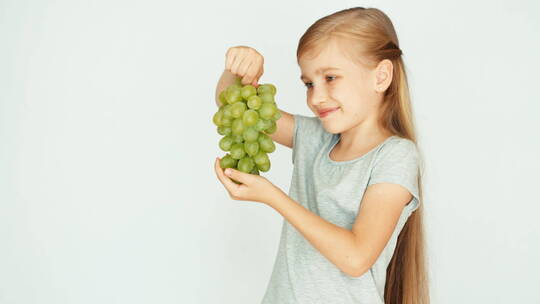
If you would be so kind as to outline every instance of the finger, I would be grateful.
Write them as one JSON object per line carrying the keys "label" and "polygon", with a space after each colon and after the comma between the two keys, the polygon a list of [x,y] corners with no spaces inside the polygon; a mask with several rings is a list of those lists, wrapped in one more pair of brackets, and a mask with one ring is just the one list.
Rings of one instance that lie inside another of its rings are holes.
{"label": "finger", "polygon": [[214,165],[214,168],[216,176],[221,183],[225,186],[225,184],[222,179],[219,173],[219,171],[221,171],[222,170],[219,164],[219,158],[216,158]]}
{"label": "finger", "polygon": [[238,69],[240,66],[242,62],[246,57],[241,50],[238,52],[242,52],[242,53],[237,55],[231,67],[231,72],[236,75],[238,75]]}
{"label": "finger", "polygon": [[250,185],[253,177],[251,174],[245,173],[231,168],[227,168],[224,172],[225,175],[248,186]]}
{"label": "finger", "polygon": [[[238,74],[240,77],[244,77],[243,81],[244,80],[247,73],[247,72],[252,64],[251,60],[250,62],[244,61],[244,63],[240,66],[238,70]],[[246,83],[245,84],[242,80],[242,84],[245,85]]]}
{"label": "finger", "polygon": [[262,75],[264,71],[264,69],[262,65],[261,67],[258,71],[254,81],[257,85],[258,86],[259,86],[259,82],[258,84],[260,78]]}
{"label": "finger", "polygon": [[232,50],[229,50],[227,53],[226,58],[226,62],[225,66],[226,70],[230,70],[231,67],[237,54],[236,51]]}
{"label": "finger", "polygon": [[244,77],[243,82],[245,82],[247,84],[252,84],[255,82],[255,78],[257,70],[257,66],[256,62],[252,62],[249,67],[249,68]]}
{"label": "finger", "polygon": [[239,185],[238,185],[231,180],[230,179],[230,178],[225,175],[224,176],[223,170],[220,165],[219,163],[220,159],[216,157],[215,164],[215,168],[216,174],[218,178],[226,188],[227,189],[229,193],[231,193],[235,191],[239,188]]}

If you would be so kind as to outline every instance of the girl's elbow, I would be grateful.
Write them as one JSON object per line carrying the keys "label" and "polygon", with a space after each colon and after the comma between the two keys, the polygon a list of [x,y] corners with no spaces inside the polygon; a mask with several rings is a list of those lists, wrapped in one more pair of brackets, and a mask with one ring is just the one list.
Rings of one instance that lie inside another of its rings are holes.
{"label": "girl's elbow", "polygon": [[358,257],[350,268],[348,272],[348,274],[352,277],[359,277],[366,273],[373,265],[375,261],[372,259],[367,259],[366,257],[362,256],[363,257]]}
{"label": "girl's elbow", "polygon": [[366,264],[362,262],[357,261],[357,262],[352,264],[346,272],[346,274],[352,277],[359,277],[361,276],[368,271],[370,267],[366,267]]}

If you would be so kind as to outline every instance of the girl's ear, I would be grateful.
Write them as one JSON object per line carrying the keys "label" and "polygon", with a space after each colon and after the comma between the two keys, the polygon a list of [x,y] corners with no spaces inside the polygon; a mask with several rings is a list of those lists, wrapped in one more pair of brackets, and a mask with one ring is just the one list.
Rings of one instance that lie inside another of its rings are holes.
{"label": "girl's ear", "polygon": [[393,73],[393,65],[391,61],[387,59],[383,59],[385,60],[380,61],[375,70],[375,91],[379,92],[381,93],[385,91],[390,84],[392,80]]}

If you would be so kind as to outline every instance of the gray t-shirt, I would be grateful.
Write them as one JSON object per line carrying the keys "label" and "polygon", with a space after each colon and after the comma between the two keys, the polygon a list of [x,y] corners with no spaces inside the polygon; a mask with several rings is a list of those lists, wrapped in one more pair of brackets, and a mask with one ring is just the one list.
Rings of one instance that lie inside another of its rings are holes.
{"label": "gray t-shirt", "polygon": [[293,140],[292,161],[294,166],[289,196],[297,202],[326,220],[341,227],[351,230],[357,215],[362,197],[368,185],[383,182],[400,184],[411,192],[413,199],[404,208],[391,238],[370,270],[359,277],[352,277],[343,272],[323,255],[284,218],[279,246],[272,274],[262,304],[285,304],[289,303],[306,304],[316,303],[333,304],[345,303],[350,304],[373,304],[384,303],[384,291],[387,267],[392,257],[398,236],[410,214],[418,208],[418,151],[414,142],[408,139],[395,136],[391,136],[378,146],[356,159],[345,161],[335,161],[329,158],[329,153],[339,140],[339,134],[333,134],[326,131],[318,117],[310,117],[296,114]]}

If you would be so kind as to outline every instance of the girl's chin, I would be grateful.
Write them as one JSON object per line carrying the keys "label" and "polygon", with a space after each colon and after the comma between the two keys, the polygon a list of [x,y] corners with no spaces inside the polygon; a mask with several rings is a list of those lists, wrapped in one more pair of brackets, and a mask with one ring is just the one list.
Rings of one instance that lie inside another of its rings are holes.
{"label": "girl's chin", "polygon": [[321,122],[323,126],[324,129],[329,133],[336,134],[341,133],[341,129],[340,129],[339,125],[334,122],[322,120]]}

